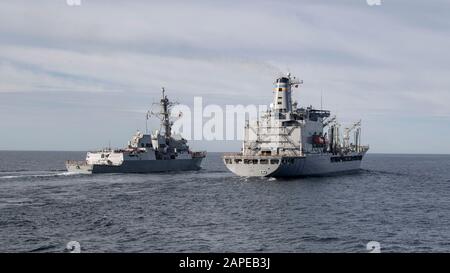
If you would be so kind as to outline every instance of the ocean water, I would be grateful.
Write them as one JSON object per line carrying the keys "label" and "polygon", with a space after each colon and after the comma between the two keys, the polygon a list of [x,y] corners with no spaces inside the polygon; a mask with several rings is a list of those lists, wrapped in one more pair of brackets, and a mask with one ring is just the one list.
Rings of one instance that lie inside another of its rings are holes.
{"label": "ocean water", "polygon": [[223,166],[218,153],[210,153],[204,162],[202,170],[182,173],[158,174],[120,174],[72,175],[65,172],[63,162],[67,159],[83,159],[84,152],[22,152],[0,151],[0,252],[64,252],[68,241],[79,241],[82,252],[367,252],[366,245],[369,241],[379,241],[382,252],[450,252],[450,155],[396,155],[368,154],[364,159],[361,172],[349,175],[294,179],[255,178],[251,179],[236,177]]}

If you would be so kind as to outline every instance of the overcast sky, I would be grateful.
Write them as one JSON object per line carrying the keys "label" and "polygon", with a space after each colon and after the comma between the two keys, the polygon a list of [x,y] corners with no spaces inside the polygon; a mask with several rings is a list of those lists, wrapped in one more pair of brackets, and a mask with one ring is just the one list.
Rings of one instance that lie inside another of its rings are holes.
{"label": "overcast sky", "polygon": [[[0,149],[17,150],[85,150],[107,146],[108,142],[117,147],[124,146],[136,129],[145,129],[145,113],[158,98],[161,86],[165,86],[169,96],[185,104],[193,104],[193,96],[203,96],[204,102],[216,104],[269,104],[272,99],[272,85],[274,78],[288,71],[304,80],[304,86],[293,94],[300,104],[320,106],[320,95],[322,91],[324,107],[336,113],[343,123],[363,118],[363,142],[371,145],[371,152],[406,153],[450,153],[450,16],[450,1],[383,0],[381,6],[368,6],[365,0],[296,1],[181,1],[81,0],[82,6],[68,6],[65,0],[43,0],[35,1],[1,0],[0,5]],[[191,144],[194,148],[212,151],[239,151],[240,142],[215,142],[201,141]]]}

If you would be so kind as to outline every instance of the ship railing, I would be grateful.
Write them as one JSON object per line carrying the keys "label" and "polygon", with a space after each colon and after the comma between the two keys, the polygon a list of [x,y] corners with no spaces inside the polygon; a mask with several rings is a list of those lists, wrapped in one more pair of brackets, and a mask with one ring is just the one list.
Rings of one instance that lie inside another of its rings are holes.
{"label": "ship railing", "polygon": [[66,160],[66,164],[77,165],[81,166],[83,165],[87,165],[89,164],[85,161],[70,160]]}
{"label": "ship railing", "polygon": [[195,158],[206,157],[207,152],[205,151],[194,151],[196,152],[192,152],[192,157]]}
{"label": "ship railing", "polygon": [[114,149],[108,148],[103,148],[101,149],[94,150],[90,150],[87,152],[92,153],[106,153],[114,151]]}
{"label": "ship railing", "polygon": [[282,158],[293,157],[302,157],[305,155],[301,154],[290,153],[280,154],[267,154],[249,155],[245,155],[241,153],[223,153],[222,157],[224,158],[251,159],[258,159],[265,158],[269,159],[274,158],[279,158],[284,157]]}
{"label": "ship railing", "polygon": [[265,158],[277,158],[282,157],[279,155],[263,155],[265,154],[257,155],[244,155],[241,153],[225,153],[224,152],[223,157],[236,158],[254,159]]}

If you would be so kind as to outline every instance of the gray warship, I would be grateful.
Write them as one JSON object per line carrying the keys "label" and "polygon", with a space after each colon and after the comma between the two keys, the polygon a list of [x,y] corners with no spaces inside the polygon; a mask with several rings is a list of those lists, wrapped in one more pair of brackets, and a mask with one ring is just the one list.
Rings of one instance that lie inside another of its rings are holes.
{"label": "gray warship", "polygon": [[[143,173],[198,170],[201,169],[201,163],[206,155],[206,151],[191,151],[186,140],[180,135],[172,134],[171,127],[173,123],[170,119],[170,112],[171,108],[174,104],[168,100],[163,87],[162,92],[162,97],[159,104],[161,109],[159,113],[153,114],[160,118],[162,127],[151,134],[144,134],[138,131],[130,140],[127,147],[122,149],[104,149],[97,151],[87,152],[86,160],[82,161],[66,161],[66,167],[69,172],[80,173]],[[146,115],[148,120],[149,114]]]}
{"label": "gray warship", "polygon": [[[275,80],[274,100],[268,111],[263,113],[257,120],[251,123],[246,119],[244,130],[244,139],[241,152],[223,154],[223,162],[230,171],[240,176],[251,177],[255,176],[276,177],[318,176],[357,171],[369,147],[361,144],[361,121],[358,121],[343,129],[342,137],[340,131],[341,125],[337,121],[336,116],[331,116],[329,110],[315,109],[311,106],[304,108],[298,107],[297,102],[292,101],[292,88],[298,88],[303,82],[288,74]],[[349,137],[353,131],[353,139]]]}

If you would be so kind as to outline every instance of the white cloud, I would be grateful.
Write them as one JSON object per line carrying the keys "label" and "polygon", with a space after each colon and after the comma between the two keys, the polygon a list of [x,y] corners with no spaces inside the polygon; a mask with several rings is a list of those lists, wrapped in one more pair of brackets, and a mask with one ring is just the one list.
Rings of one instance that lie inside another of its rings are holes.
{"label": "white cloud", "polygon": [[[2,2],[0,12],[0,95],[15,92],[22,93],[32,97],[44,92],[56,92],[61,99],[75,92],[96,92],[107,96],[113,92],[125,100],[149,92],[156,95],[160,86],[164,86],[178,98],[190,102],[193,95],[204,95],[210,104],[231,103],[252,104],[269,103],[272,97],[271,84],[275,76],[288,70],[304,79],[306,85],[297,93],[300,103],[318,105],[323,90],[325,106],[341,115],[344,119],[354,119],[360,116],[370,120],[391,119],[397,117],[449,117],[450,82],[449,71],[450,55],[446,52],[450,46],[449,23],[445,16],[450,8],[446,1],[431,5],[419,1],[387,2],[376,8],[354,1],[253,1],[242,3],[199,1],[192,2],[176,1],[170,3],[146,1],[117,1],[85,0],[80,8],[67,6],[63,0]],[[144,102],[136,108],[146,108]]]}

